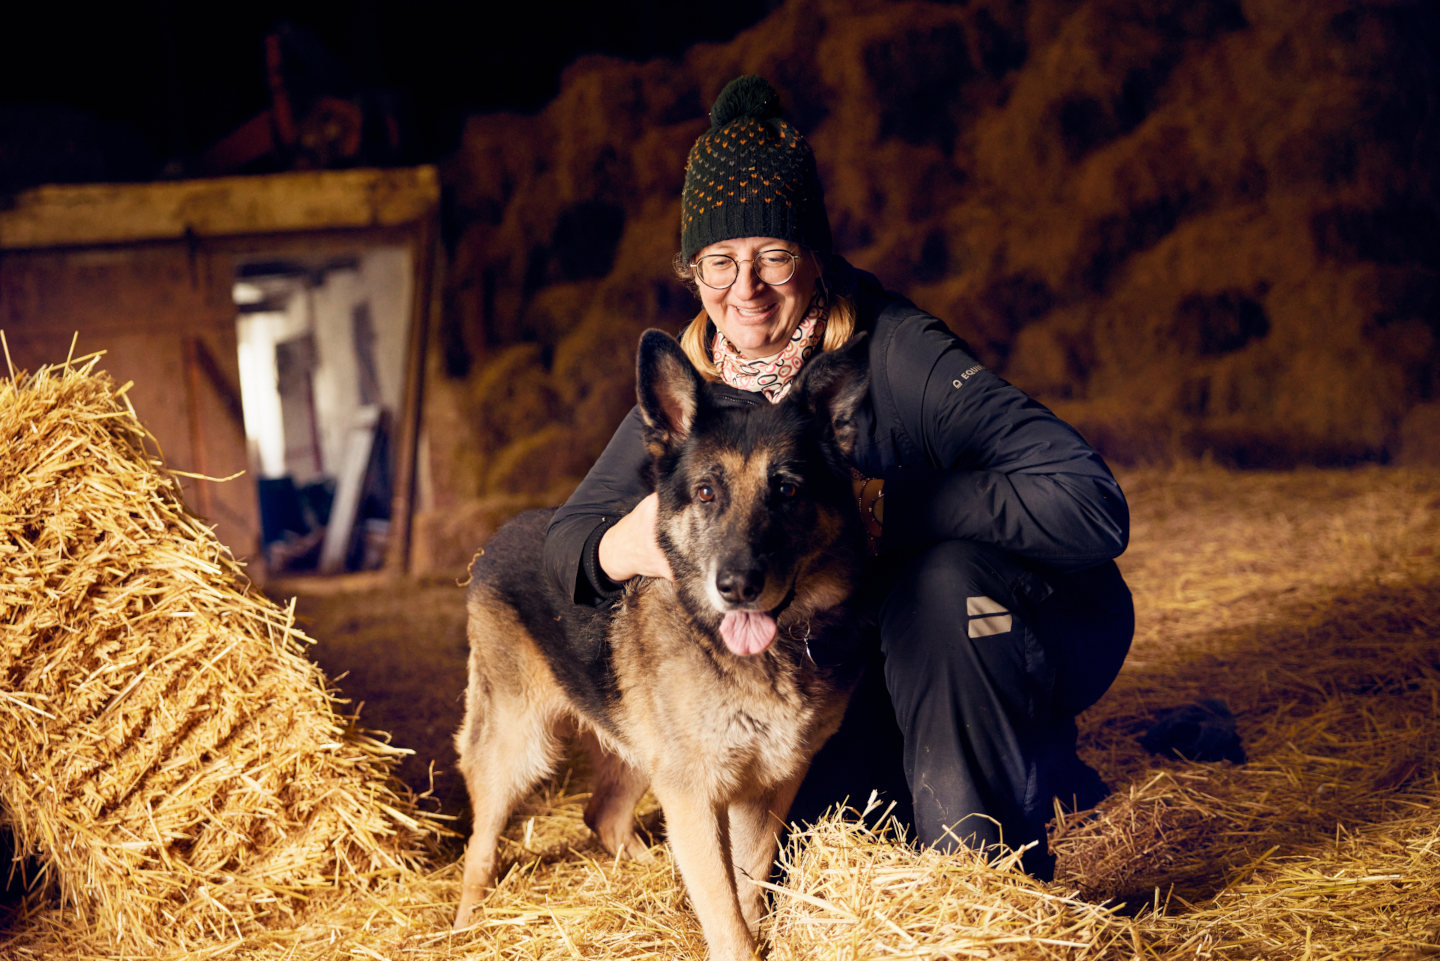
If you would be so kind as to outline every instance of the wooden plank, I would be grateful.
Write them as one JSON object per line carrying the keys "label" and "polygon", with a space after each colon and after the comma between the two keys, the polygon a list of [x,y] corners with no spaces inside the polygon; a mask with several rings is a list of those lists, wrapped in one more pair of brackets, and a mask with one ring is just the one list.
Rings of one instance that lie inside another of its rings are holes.
{"label": "wooden plank", "polygon": [[432,215],[439,202],[438,173],[432,165],[407,168],[295,172],[258,176],[132,184],[45,185],[21,192],[10,207],[0,208],[0,249],[12,250],[326,230],[402,226]]}
{"label": "wooden plank", "polygon": [[391,512],[391,525],[385,560],[385,569],[398,574],[408,573],[411,568],[413,522],[419,500],[418,479],[419,441],[423,431],[424,377],[432,316],[439,316],[442,308],[438,301],[443,285],[441,275],[443,260],[436,256],[437,242],[433,234],[435,227],[433,220],[419,223],[411,246],[413,271],[416,283],[411,307],[402,402],[398,419],[394,461],[395,484]]}
{"label": "wooden plank", "polygon": [[380,408],[375,404],[357,409],[346,437],[343,463],[338,476],[336,491],[320,554],[319,569],[322,574],[333,574],[345,571],[347,555],[353,539],[380,418]]}

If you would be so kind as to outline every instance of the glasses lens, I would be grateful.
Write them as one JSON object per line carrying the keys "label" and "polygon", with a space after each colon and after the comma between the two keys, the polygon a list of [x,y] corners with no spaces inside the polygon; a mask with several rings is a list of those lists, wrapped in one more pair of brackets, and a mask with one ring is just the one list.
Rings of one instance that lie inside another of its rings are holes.
{"label": "glasses lens", "polygon": [[796,255],[786,250],[767,250],[758,255],[755,261],[757,271],[761,280],[768,285],[780,285],[789,281],[795,272]]}
{"label": "glasses lens", "polygon": [[736,261],[727,255],[711,255],[700,258],[695,265],[697,277],[703,283],[715,289],[723,289],[732,285],[738,276],[738,266]]}

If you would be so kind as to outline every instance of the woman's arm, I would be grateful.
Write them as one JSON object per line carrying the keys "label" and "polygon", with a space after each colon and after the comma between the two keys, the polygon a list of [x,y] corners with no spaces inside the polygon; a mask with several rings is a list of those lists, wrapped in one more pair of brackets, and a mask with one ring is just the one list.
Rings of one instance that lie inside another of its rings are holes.
{"label": "woman's arm", "polygon": [[642,424],[637,407],[625,418],[586,477],[552,518],[544,546],[544,568],[559,589],[579,603],[604,604],[618,595],[623,581],[634,575],[668,576],[668,566],[659,569],[654,557],[664,560],[654,540],[654,497],[646,499],[653,485],[650,479],[651,459],[642,441]]}
{"label": "woman's arm", "polygon": [[888,402],[921,455],[918,463],[885,475],[885,546],[900,546],[947,537],[990,543],[1022,557],[1062,569],[1084,568],[1117,557],[1127,545],[1129,516],[1122,490],[1097,452],[1071,427],[1034,399],[979,364],[960,339],[932,317],[926,322],[901,323],[886,355]]}

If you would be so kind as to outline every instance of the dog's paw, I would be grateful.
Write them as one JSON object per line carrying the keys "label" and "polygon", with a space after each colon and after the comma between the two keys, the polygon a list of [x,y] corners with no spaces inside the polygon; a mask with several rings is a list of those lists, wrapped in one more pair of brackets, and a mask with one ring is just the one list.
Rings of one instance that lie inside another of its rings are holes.
{"label": "dog's paw", "polygon": [[603,847],[613,856],[619,859],[628,859],[644,864],[652,863],[655,859],[649,848],[633,830],[611,832],[598,832]]}

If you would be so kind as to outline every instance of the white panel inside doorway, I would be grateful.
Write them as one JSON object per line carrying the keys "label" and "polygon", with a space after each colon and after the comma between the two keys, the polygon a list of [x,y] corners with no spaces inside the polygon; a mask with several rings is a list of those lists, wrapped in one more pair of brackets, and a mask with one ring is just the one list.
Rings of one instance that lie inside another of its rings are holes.
{"label": "white panel inside doorway", "polygon": [[[375,247],[305,256],[290,252],[249,256],[237,266],[235,294],[245,424],[251,464],[260,487],[263,537],[272,569],[306,569],[317,564],[316,552],[332,522],[331,509],[347,511],[346,518],[333,518],[344,530],[346,543],[337,543],[332,529],[325,567],[333,571],[375,565],[382,556],[390,492],[383,487],[394,477],[394,464],[378,463],[342,501],[337,495],[354,448],[353,425],[370,420],[382,431],[393,424],[402,409],[415,274],[411,254],[405,247]],[[374,444],[381,456],[392,456],[394,444]]]}

